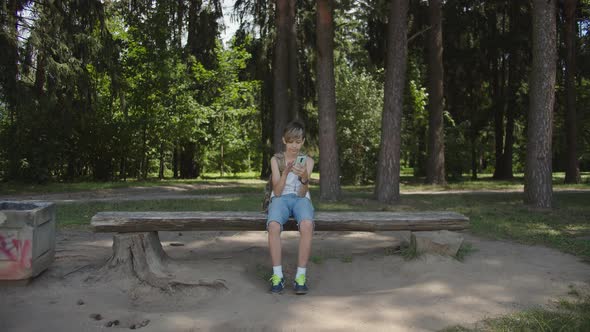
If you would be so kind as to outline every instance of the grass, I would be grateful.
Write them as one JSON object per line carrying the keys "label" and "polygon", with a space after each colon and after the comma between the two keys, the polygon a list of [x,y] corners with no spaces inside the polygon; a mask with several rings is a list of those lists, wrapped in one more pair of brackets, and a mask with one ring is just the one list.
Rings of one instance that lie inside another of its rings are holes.
{"label": "grass", "polygon": [[455,257],[456,260],[463,262],[466,257],[473,253],[478,251],[478,249],[474,248],[472,244],[467,242],[464,242],[459,249],[456,254]]}
{"label": "grass", "polygon": [[575,332],[590,331],[590,295],[581,296],[576,290],[576,295],[571,299],[566,299],[558,301],[547,308],[535,308],[500,317],[487,319],[477,323],[474,328],[469,328],[462,326],[454,326],[443,329],[441,332],[493,332],[516,331],[534,331],[547,332],[552,331]]}
{"label": "grass", "polygon": [[417,259],[420,255],[420,252],[417,251],[415,246],[402,246],[399,251],[399,253],[406,261],[411,260]]}

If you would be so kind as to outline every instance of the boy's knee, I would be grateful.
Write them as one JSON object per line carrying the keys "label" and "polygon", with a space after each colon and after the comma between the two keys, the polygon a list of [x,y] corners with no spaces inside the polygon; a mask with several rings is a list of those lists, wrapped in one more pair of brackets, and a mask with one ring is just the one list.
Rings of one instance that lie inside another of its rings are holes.
{"label": "boy's knee", "polygon": [[308,220],[303,220],[305,221],[301,221],[299,225],[299,231],[303,233],[312,233],[313,231],[314,225],[312,221]]}
{"label": "boy's knee", "polygon": [[280,233],[281,229],[281,225],[276,221],[270,221],[267,226],[267,230],[271,233]]}

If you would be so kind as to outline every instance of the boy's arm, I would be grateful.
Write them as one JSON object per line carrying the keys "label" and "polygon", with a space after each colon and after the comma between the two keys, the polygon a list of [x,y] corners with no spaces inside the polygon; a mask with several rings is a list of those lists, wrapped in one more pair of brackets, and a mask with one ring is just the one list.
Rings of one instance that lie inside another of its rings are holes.
{"label": "boy's arm", "polygon": [[273,192],[275,196],[281,196],[283,190],[286,183],[287,176],[290,171],[292,167],[293,163],[289,163],[285,168],[282,174],[279,170],[277,158],[273,157],[271,159],[272,183]]}

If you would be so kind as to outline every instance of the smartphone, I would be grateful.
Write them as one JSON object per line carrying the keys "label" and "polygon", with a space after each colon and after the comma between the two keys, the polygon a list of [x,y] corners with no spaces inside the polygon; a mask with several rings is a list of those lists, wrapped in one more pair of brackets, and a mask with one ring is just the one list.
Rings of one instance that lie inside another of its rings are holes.
{"label": "smartphone", "polygon": [[297,156],[296,160],[296,164],[303,166],[305,165],[306,161],[306,156]]}

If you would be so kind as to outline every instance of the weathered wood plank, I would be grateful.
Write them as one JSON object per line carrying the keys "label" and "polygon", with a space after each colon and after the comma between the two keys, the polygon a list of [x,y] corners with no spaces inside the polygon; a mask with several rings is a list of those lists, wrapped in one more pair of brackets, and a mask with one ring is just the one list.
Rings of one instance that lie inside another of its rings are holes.
{"label": "weathered wood plank", "polygon": [[[257,212],[217,211],[192,211],[188,212],[100,212],[91,219],[91,226],[94,232],[139,232],[162,231],[264,231],[266,227],[266,214]],[[315,212],[315,231],[365,231],[369,232],[406,230],[415,231],[438,230],[461,230],[469,227],[469,219],[465,216],[456,212],[444,211],[432,211],[428,212]],[[296,223],[292,220],[285,225],[285,230],[297,230]]]}

